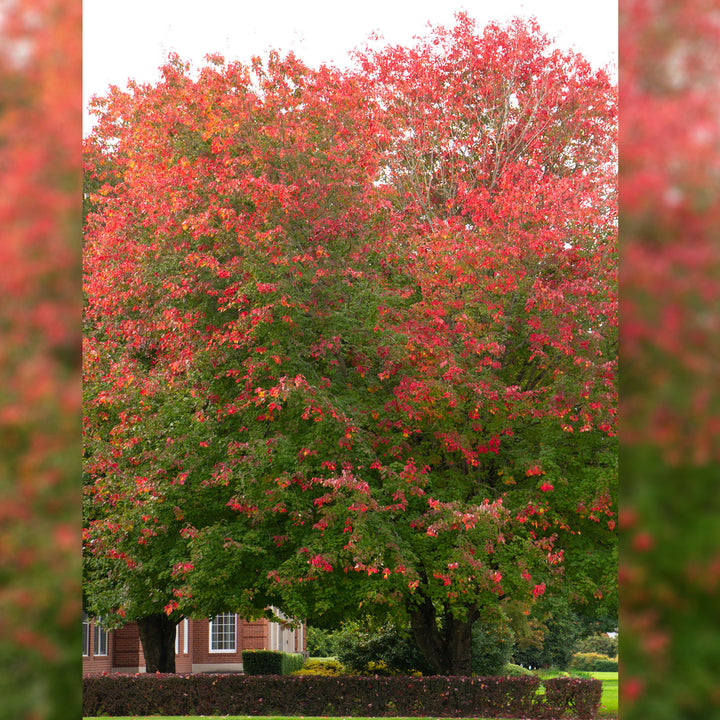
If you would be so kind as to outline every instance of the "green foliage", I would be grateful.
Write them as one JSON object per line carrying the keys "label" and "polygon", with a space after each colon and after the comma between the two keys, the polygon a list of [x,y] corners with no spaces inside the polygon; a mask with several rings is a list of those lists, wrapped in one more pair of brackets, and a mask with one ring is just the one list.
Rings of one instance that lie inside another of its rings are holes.
{"label": "green foliage", "polygon": [[338,660],[332,659],[312,659],[305,662],[303,666],[299,669],[294,671],[292,675],[308,675],[335,676],[349,674],[347,670]]}
{"label": "green foliage", "polygon": [[432,671],[420,652],[417,645],[408,631],[401,631],[391,625],[386,625],[376,630],[368,630],[355,623],[348,623],[336,634],[337,656],[341,663],[354,672],[369,674],[410,674],[416,671],[426,674]]}
{"label": "green foliage", "polygon": [[576,653],[573,655],[569,665],[570,669],[578,670],[604,672],[609,671],[618,671],[618,657],[612,658],[602,654],[591,652],[585,653]]}
{"label": "green foliage", "polygon": [[306,625],[306,646],[309,656],[314,657],[328,657],[336,655],[337,648],[336,635],[331,631],[322,629],[311,625]]}
{"label": "green foliage", "polygon": [[281,675],[289,675],[299,670],[303,667],[305,660],[304,656],[300,653],[287,653],[283,652],[281,660]]}
{"label": "green foliage", "polygon": [[302,667],[303,661],[302,655],[284,653],[279,651],[259,650],[243,650],[242,654],[243,670],[246,675],[286,675]]}
{"label": "green foliage", "polygon": [[533,671],[516,664],[512,663],[506,663],[502,668],[499,674],[503,676],[527,676],[534,675]]}
{"label": "green foliage", "polygon": [[618,637],[604,634],[594,634],[577,640],[573,649],[575,653],[597,653],[611,657],[616,657],[618,654]]}
{"label": "green foliage", "polygon": [[512,661],[526,667],[539,668],[555,667],[563,669],[567,667],[572,656],[574,643],[583,629],[575,613],[563,612],[546,621],[543,625],[541,638],[525,644],[516,646],[512,654]]}
{"label": "green foliage", "polygon": [[478,675],[487,676],[502,674],[504,668],[511,658],[515,640],[513,631],[505,625],[496,625],[486,626],[479,621],[474,624],[472,632],[472,672]]}

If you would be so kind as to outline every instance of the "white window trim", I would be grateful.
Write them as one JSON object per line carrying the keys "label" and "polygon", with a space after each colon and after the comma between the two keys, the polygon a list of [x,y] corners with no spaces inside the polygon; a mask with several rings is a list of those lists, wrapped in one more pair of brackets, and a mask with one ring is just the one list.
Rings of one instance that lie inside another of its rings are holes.
{"label": "white window trim", "polygon": [[91,630],[89,617],[87,613],[83,612],[83,640],[82,657],[89,657],[90,653],[91,635]]}
{"label": "white window trim", "polygon": [[208,650],[210,654],[233,654],[237,653],[237,615],[233,613],[218,613],[221,614],[232,615],[234,619],[235,624],[234,645],[232,649],[212,649],[213,639],[212,634],[213,628],[213,620],[211,617],[208,624],[209,634]]}
{"label": "white window trim", "polygon": [[[109,638],[108,633],[101,625],[101,618],[95,618],[94,626],[93,645],[93,653],[95,657],[107,657],[108,655]],[[98,639],[104,636],[104,652],[100,652]]]}
{"label": "white window trim", "polygon": [[184,618],[183,625],[183,632],[184,636],[183,643],[183,653],[187,655],[189,652],[189,641],[188,637],[189,629],[189,623],[187,618]]}

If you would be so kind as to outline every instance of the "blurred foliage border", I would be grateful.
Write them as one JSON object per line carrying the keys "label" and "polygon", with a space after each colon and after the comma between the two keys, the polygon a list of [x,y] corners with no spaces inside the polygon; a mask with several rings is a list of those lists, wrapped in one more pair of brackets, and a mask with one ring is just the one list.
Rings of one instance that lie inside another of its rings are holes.
{"label": "blurred foliage border", "polygon": [[[718,246],[720,146],[718,106],[720,12],[714,0],[620,0],[620,35],[621,361],[621,544],[620,705],[623,719],[720,718],[720,604],[716,599],[720,574],[720,447],[720,346],[720,250]],[[32,720],[80,717],[80,421],[81,9],[80,0],[0,0],[0,298],[0,372],[0,650],[2,717]]]}
{"label": "blurred foliage border", "polygon": [[621,345],[620,350],[621,445],[620,458],[620,707],[622,719],[720,718],[720,605],[716,598],[720,576],[720,396],[720,246],[718,193],[720,176],[719,82],[720,6],[707,0],[621,0],[619,48],[620,128]]}
{"label": "blurred foliage border", "polygon": [[0,1],[0,307],[0,655],[0,717],[33,720],[80,717],[81,635],[80,529],[81,405],[80,369],[81,293],[81,6],[79,0],[4,0]]}

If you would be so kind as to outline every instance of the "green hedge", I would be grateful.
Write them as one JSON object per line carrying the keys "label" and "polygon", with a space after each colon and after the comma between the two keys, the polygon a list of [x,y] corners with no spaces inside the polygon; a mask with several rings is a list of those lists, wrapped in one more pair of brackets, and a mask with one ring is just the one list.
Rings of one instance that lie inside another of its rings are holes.
{"label": "green hedge", "polygon": [[303,667],[304,660],[303,655],[298,653],[286,653],[278,651],[258,650],[246,650],[242,652],[243,672],[248,675],[288,675],[297,670]]}
{"label": "green hedge", "polygon": [[330,677],[231,674],[167,675],[126,675],[87,676],[83,681],[83,716],[210,715],[253,715],[358,716],[513,717],[536,718],[559,717],[567,713],[582,720],[594,720],[600,700],[601,682],[593,679],[559,678],[543,681],[545,695],[536,695],[541,681],[536,677],[370,677],[352,676]]}
{"label": "green hedge", "polygon": [[611,658],[603,654],[587,652],[589,653],[575,653],[570,661],[569,668],[573,670],[578,670],[598,672],[618,671],[618,658]]}

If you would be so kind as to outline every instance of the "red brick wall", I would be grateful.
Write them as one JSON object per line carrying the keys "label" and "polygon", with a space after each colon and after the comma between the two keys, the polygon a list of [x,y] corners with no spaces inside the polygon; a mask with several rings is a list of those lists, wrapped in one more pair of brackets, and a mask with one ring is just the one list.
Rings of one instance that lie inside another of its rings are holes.
{"label": "red brick wall", "polygon": [[114,639],[113,668],[136,668],[136,672],[139,667],[145,664],[140,641],[138,627],[136,623],[130,623],[117,630],[113,633]]}
{"label": "red brick wall", "polygon": [[191,655],[193,639],[193,625],[194,621],[190,620],[187,621],[188,642],[188,654],[184,653],[186,623],[182,619],[178,624],[176,630],[178,642],[177,643],[178,652],[176,654],[175,661],[176,673],[187,674],[192,673],[192,655]]}
{"label": "red brick wall", "polygon": [[236,652],[211,653],[209,649],[209,620],[204,619],[193,621],[193,635],[192,662],[196,664],[216,664],[241,663],[241,652],[243,648],[243,621],[236,616]]}
{"label": "red brick wall", "polygon": [[113,633],[108,633],[107,648],[107,655],[101,656],[96,655],[94,622],[91,620],[88,627],[89,637],[89,656],[83,656],[83,674],[90,673],[109,673],[112,669],[112,662],[114,646],[114,640]]}
{"label": "red brick wall", "polygon": [[255,621],[251,621],[241,620],[242,630],[242,649],[255,649],[260,650],[269,649],[269,623],[267,619],[262,619]]}

